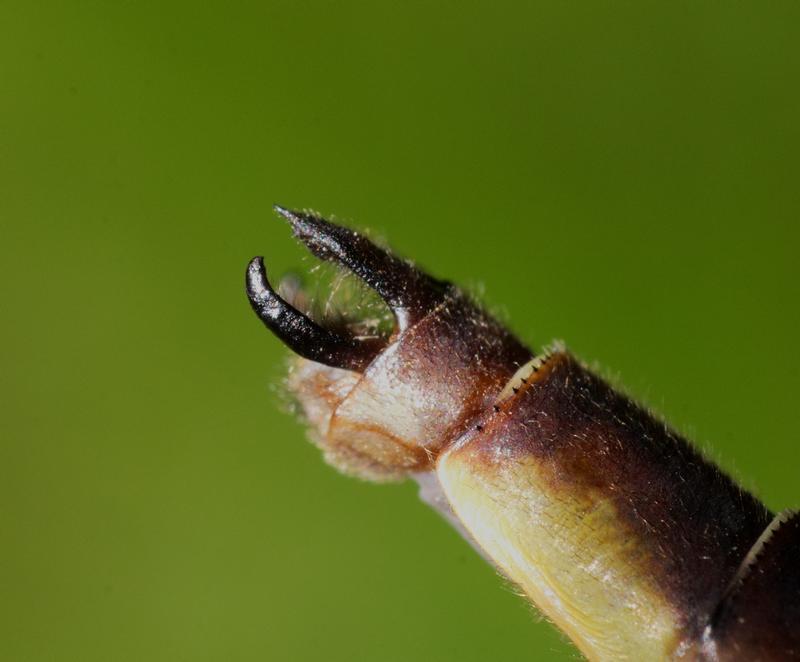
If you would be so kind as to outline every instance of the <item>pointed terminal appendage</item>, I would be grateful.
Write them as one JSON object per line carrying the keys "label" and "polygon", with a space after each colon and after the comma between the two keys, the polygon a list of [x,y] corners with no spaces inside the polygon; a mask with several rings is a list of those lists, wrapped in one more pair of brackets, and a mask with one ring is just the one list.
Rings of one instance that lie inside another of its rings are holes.
{"label": "pointed terminal appendage", "polygon": [[336,262],[356,274],[385,301],[393,313],[400,331],[420,320],[442,301],[451,284],[433,278],[410,263],[401,259],[375,244],[364,236],[350,229],[336,225],[313,214],[288,210],[276,205],[275,210],[289,222],[295,235],[317,258]]}
{"label": "pointed terminal appendage", "polygon": [[385,343],[382,339],[372,338],[368,339],[350,338],[339,335],[320,326],[281,298],[268,283],[262,257],[257,257],[252,259],[248,266],[246,278],[247,294],[253,309],[265,325],[294,352],[305,358],[328,365],[362,372],[384,347]]}
{"label": "pointed terminal appendage", "polygon": [[[378,246],[354,231],[331,223],[312,214],[291,211],[275,205],[275,210],[291,224],[294,234],[317,258],[336,262],[356,274],[384,300],[394,314],[398,330],[402,331],[424,317],[443,300],[451,286],[446,282],[437,280]],[[332,366],[361,372],[386,346],[386,340],[379,338],[360,338],[340,334],[322,327],[280,297],[268,283],[262,257],[256,257],[249,263],[246,276],[246,289],[252,307],[264,324],[294,352],[308,359]]]}

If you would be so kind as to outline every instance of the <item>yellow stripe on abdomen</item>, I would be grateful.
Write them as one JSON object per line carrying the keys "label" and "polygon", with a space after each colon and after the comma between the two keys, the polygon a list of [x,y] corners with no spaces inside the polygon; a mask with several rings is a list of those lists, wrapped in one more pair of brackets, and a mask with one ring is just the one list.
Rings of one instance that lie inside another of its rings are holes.
{"label": "yellow stripe on abdomen", "polygon": [[490,463],[472,453],[467,444],[441,455],[437,464],[437,475],[453,509],[477,542],[510,580],[519,585],[538,608],[571,638],[588,658],[600,660],[658,660],[672,656],[681,635],[681,625],[670,604],[647,575],[647,555],[616,515],[613,504],[606,500],[593,500],[591,494],[576,494],[555,487],[546,470],[535,458],[516,459],[513,463]]}

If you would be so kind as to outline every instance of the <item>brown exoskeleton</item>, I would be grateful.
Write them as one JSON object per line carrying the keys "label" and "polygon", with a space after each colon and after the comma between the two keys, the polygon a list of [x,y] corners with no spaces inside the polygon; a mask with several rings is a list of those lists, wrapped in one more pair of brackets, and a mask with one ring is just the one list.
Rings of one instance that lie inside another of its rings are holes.
{"label": "brown exoskeleton", "polygon": [[800,517],[788,511],[775,515],[695,450],[686,440],[592,372],[559,345],[536,355],[454,285],[434,278],[354,232],[311,214],[276,208],[312,253],[352,271],[384,300],[395,317],[391,335],[360,336],[312,319],[279,296],[269,285],[261,257],[249,263],[246,288],[253,308],[266,326],[297,354],[287,380],[327,461],[344,472],[377,481],[416,478],[427,500],[437,507],[591,659],[779,660],[800,657]]}

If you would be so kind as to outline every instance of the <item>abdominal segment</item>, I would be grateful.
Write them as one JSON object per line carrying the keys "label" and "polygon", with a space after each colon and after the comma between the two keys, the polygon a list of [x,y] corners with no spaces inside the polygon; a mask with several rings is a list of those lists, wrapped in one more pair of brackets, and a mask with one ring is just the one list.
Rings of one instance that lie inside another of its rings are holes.
{"label": "abdominal segment", "polygon": [[800,520],[796,514],[775,516],[662,422],[608,385],[559,347],[538,356],[455,285],[432,276],[354,231],[310,213],[277,208],[296,236],[317,257],[345,268],[375,292],[392,316],[392,331],[369,333],[369,325],[343,325],[341,315],[314,320],[299,306],[297,292],[285,298],[269,284],[262,258],[253,258],[246,271],[246,290],[252,308],[266,327],[297,354],[286,383],[327,461],[341,471],[378,482],[415,477],[423,487],[423,496],[471,539],[589,658],[608,660],[698,659],[707,660],[779,660],[800,657]]}
{"label": "abdominal segment", "polygon": [[500,569],[592,659],[656,659],[700,656],[700,636],[743,559],[773,515],[656,418],[621,395],[563,351],[548,357],[469,431],[441,452],[436,463],[437,476],[453,509],[471,535]]}

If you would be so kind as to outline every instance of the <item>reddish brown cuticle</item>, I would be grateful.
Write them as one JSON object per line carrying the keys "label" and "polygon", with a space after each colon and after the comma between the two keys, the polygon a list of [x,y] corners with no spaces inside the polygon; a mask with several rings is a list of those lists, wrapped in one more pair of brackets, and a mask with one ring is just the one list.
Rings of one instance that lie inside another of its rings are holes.
{"label": "reddish brown cuticle", "polygon": [[698,636],[710,611],[719,600],[727,581],[731,578],[744,555],[774,515],[699,454],[686,441],[645,410],[617,392],[566,353],[551,356],[528,386],[519,390],[500,414],[488,417],[481,432],[464,443],[457,442],[452,452],[467,456],[477,472],[492,471],[501,462],[534,461],[547,470],[552,489],[587,494],[592,500],[605,499],[613,502],[629,533],[649,544],[648,567],[642,570],[650,574],[686,620],[687,633]]}
{"label": "reddish brown cuticle", "polygon": [[[251,304],[265,325],[304,358],[298,359],[288,382],[306,414],[314,438],[329,462],[343,471],[374,480],[398,480],[418,472],[438,472],[450,462],[466,473],[458,475],[465,484],[508,486],[509,467],[529,470],[500,497],[534,487],[553,501],[580,503],[575,526],[585,526],[583,504],[608,506],[611,538],[633,541],[619,552],[624,568],[632,571],[676,619],[682,650],[695,659],[720,660],[753,659],[776,660],[800,656],[800,518],[788,515],[774,531],[768,527],[774,516],[761,502],[740,487],[661,421],[560,349],[532,362],[532,352],[482,308],[449,283],[434,278],[355,233],[310,214],[280,210],[300,240],[318,257],[340,262],[377,291],[395,314],[396,328],[388,339],[363,341],[313,323],[274,293],[258,258],[248,268],[247,289]],[[523,526],[529,522],[528,502],[520,498]],[[548,526],[527,532],[548,534]]]}

